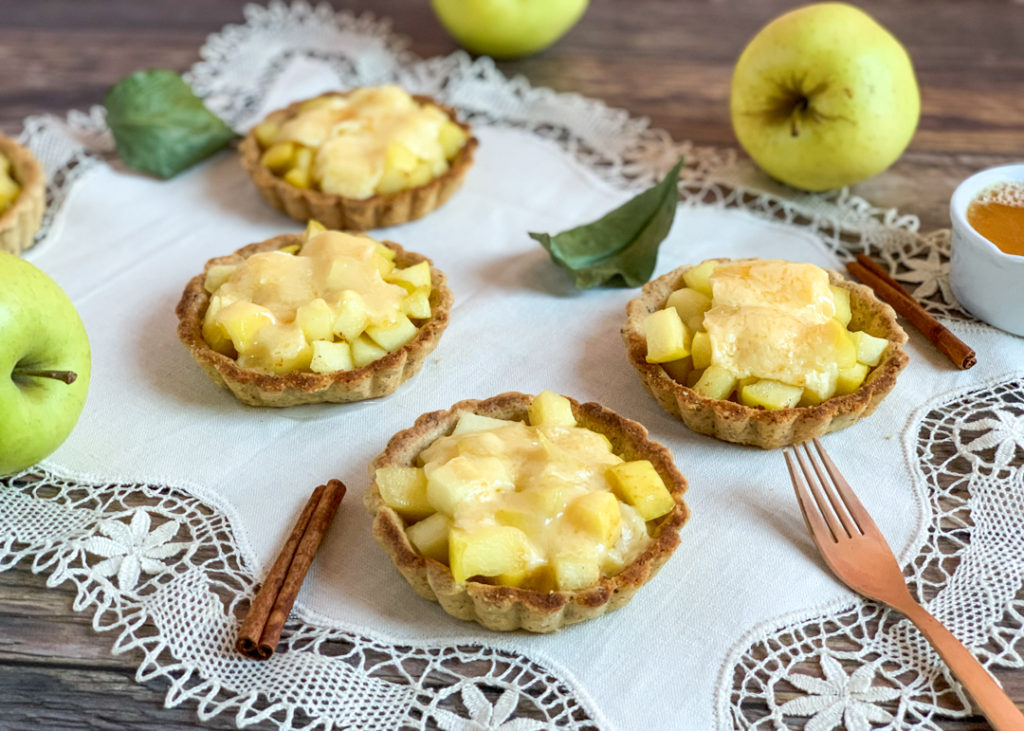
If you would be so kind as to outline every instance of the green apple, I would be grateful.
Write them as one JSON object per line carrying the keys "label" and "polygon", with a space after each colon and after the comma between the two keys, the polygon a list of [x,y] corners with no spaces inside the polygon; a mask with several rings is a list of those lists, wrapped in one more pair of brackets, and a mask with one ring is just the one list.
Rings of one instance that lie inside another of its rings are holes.
{"label": "green apple", "polygon": [[588,0],[431,0],[432,7],[446,29],[461,46],[473,53],[487,55],[501,59],[519,58],[539,51],[551,45],[566,33],[580,19],[588,4]]}
{"label": "green apple", "polygon": [[751,40],[736,63],[731,86],[731,121],[740,144],[766,173],[788,184],[811,192],[846,186],[873,176],[895,162],[911,140],[920,116],[920,94],[911,61],[904,47],[870,16],[855,7],[841,3],[821,3],[798,8],[773,20]]}
{"label": "green apple", "polygon": [[84,325],[69,298],[53,280],[38,268],[14,255],[0,251],[0,475],[17,472],[34,464],[54,451],[68,436],[76,423],[85,401],[90,377],[90,347]]}

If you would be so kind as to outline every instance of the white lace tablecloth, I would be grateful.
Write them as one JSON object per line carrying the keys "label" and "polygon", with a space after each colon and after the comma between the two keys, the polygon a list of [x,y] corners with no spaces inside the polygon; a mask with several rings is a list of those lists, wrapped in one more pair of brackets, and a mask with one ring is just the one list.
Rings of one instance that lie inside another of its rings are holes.
{"label": "white lace tablecloth", "polygon": [[[948,230],[921,236],[914,217],[876,208],[846,193],[801,196],[774,186],[731,152],[680,144],[625,112],[502,77],[488,59],[412,57],[382,22],[301,6],[248,7],[245,22],[210,37],[188,79],[213,109],[242,131],[271,109],[324,90],[394,81],[460,109],[482,142],[463,191],[427,218],[379,234],[430,256],[447,273],[456,301],[451,325],[421,373],[386,400],[264,411],[243,406],[211,383],[176,341],[173,309],[185,283],[207,259],[300,226],[265,206],[229,150],[170,182],[159,182],[125,171],[115,160],[101,110],[27,120],[23,137],[50,172],[49,206],[40,243],[26,255],[64,286],[84,318],[94,349],[90,400],[72,437],[38,468],[4,480],[0,496],[0,570],[26,559],[54,585],[74,584],[77,610],[94,613],[96,628],[114,634],[114,652],[140,651],[139,679],[167,678],[167,704],[193,702],[203,718],[230,712],[240,725],[268,718],[283,728],[614,729],[742,728],[847,727],[934,728],[935,718],[970,714],[967,699],[922,638],[901,617],[853,595],[827,574],[801,521],[779,453],[742,448],[694,435],[656,406],[628,365],[618,333],[631,290],[576,291],[526,231],[558,231],[595,218],[686,157],[677,222],[663,245],[657,273],[714,255],[784,257],[837,267],[854,252],[870,251],[980,354],[976,369],[957,372],[915,333],[909,345],[911,364],[876,414],[826,442],[896,550],[916,593],[988,666],[1022,666],[1024,550],[1024,341],[975,323],[958,309],[948,286]],[[671,450],[690,483],[691,518],[675,556],[626,609],[550,636],[491,633],[451,618],[413,593],[372,540],[361,502],[368,460],[418,415],[466,398],[546,388],[601,402],[645,424]],[[245,660],[232,651],[239,616],[313,486],[332,477],[343,478],[351,490],[303,588],[279,653],[266,664]]]}

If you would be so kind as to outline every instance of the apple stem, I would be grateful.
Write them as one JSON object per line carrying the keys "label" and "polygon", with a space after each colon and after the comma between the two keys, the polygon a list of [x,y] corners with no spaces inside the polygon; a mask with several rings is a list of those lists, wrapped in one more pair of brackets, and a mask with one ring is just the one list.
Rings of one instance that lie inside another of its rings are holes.
{"label": "apple stem", "polygon": [[15,368],[13,372],[14,376],[38,377],[59,380],[67,384],[71,384],[77,379],[78,375],[74,371],[51,370],[28,370]]}

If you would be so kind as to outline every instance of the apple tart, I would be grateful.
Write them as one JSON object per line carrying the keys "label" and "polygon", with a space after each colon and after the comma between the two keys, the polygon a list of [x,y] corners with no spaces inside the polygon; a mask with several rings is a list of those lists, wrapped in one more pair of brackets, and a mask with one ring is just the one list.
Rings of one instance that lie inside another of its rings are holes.
{"label": "apple tart", "polygon": [[175,311],[179,319],[178,337],[210,378],[248,405],[281,407],[318,402],[350,402],[387,395],[416,373],[437,344],[448,323],[452,297],[443,274],[427,258],[391,242],[378,242],[367,236],[328,230],[312,221],[304,234],[280,235],[207,262],[205,269],[188,283]]}
{"label": "apple tart", "polygon": [[712,259],[695,266],[684,266],[644,285],[641,296],[629,302],[622,334],[630,360],[648,390],[665,410],[681,419],[691,430],[727,441],[770,449],[798,443],[847,427],[873,412],[893,387],[908,358],[901,346],[908,340],[890,307],[876,298],[869,288],[810,264],[754,259]]}
{"label": "apple tart", "polygon": [[356,89],[345,93],[329,93],[293,104],[272,113],[245,136],[239,147],[243,164],[265,199],[274,207],[299,221],[318,220],[333,229],[361,231],[398,224],[420,218],[441,205],[460,187],[471,164],[477,141],[466,125],[459,122],[454,111],[423,96],[413,96],[394,85]]}
{"label": "apple tart", "polygon": [[38,161],[28,150],[11,139],[0,135],[0,251],[18,254],[33,245],[35,235],[39,229],[45,206],[45,177],[42,167]]}
{"label": "apple tart", "polygon": [[422,415],[411,428],[397,433],[369,468],[372,483],[364,501],[373,518],[373,535],[418,595],[438,602],[447,613],[494,630],[546,632],[602,615],[624,605],[664,564],[679,543],[678,531],[690,515],[682,497],[688,485],[666,448],[650,440],[644,427],[598,404],[583,403],[546,391],[534,396],[509,392],[486,400],[465,400],[446,410]]}

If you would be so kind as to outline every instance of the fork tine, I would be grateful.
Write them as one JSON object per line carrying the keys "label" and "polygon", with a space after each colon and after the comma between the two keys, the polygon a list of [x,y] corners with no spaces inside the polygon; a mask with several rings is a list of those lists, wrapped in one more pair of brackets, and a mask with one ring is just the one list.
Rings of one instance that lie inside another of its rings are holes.
{"label": "fork tine", "polygon": [[821,485],[815,478],[813,471],[808,467],[798,448],[794,448],[796,459],[800,466],[809,489],[814,498],[820,513],[828,525],[834,541],[838,541],[848,535],[837,519],[830,500],[823,494]]}
{"label": "fork tine", "polygon": [[864,535],[875,535],[882,536],[881,532],[850,486],[839,471],[818,439],[813,440],[816,449],[838,492],[848,512]]}
{"label": "fork tine", "polygon": [[783,452],[796,496],[806,523],[815,541],[830,539],[835,542],[835,534],[825,520],[821,511],[815,503],[815,499],[811,496],[811,492],[798,471],[792,457],[792,451],[786,447]]}
{"label": "fork tine", "polygon": [[[809,445],[805,442],[803,446],[809,462],[813,468],[818,480],[818,485],[828,500],[834,513],[840,521],[847,536],[852,537],[861,533],[860,529],[841,497],[836,491],[833,481],[838,474],[838,470],[829,473],[832,477],[831,481],[823,472]],[[819,443],[819,454],[821,448]]]}

